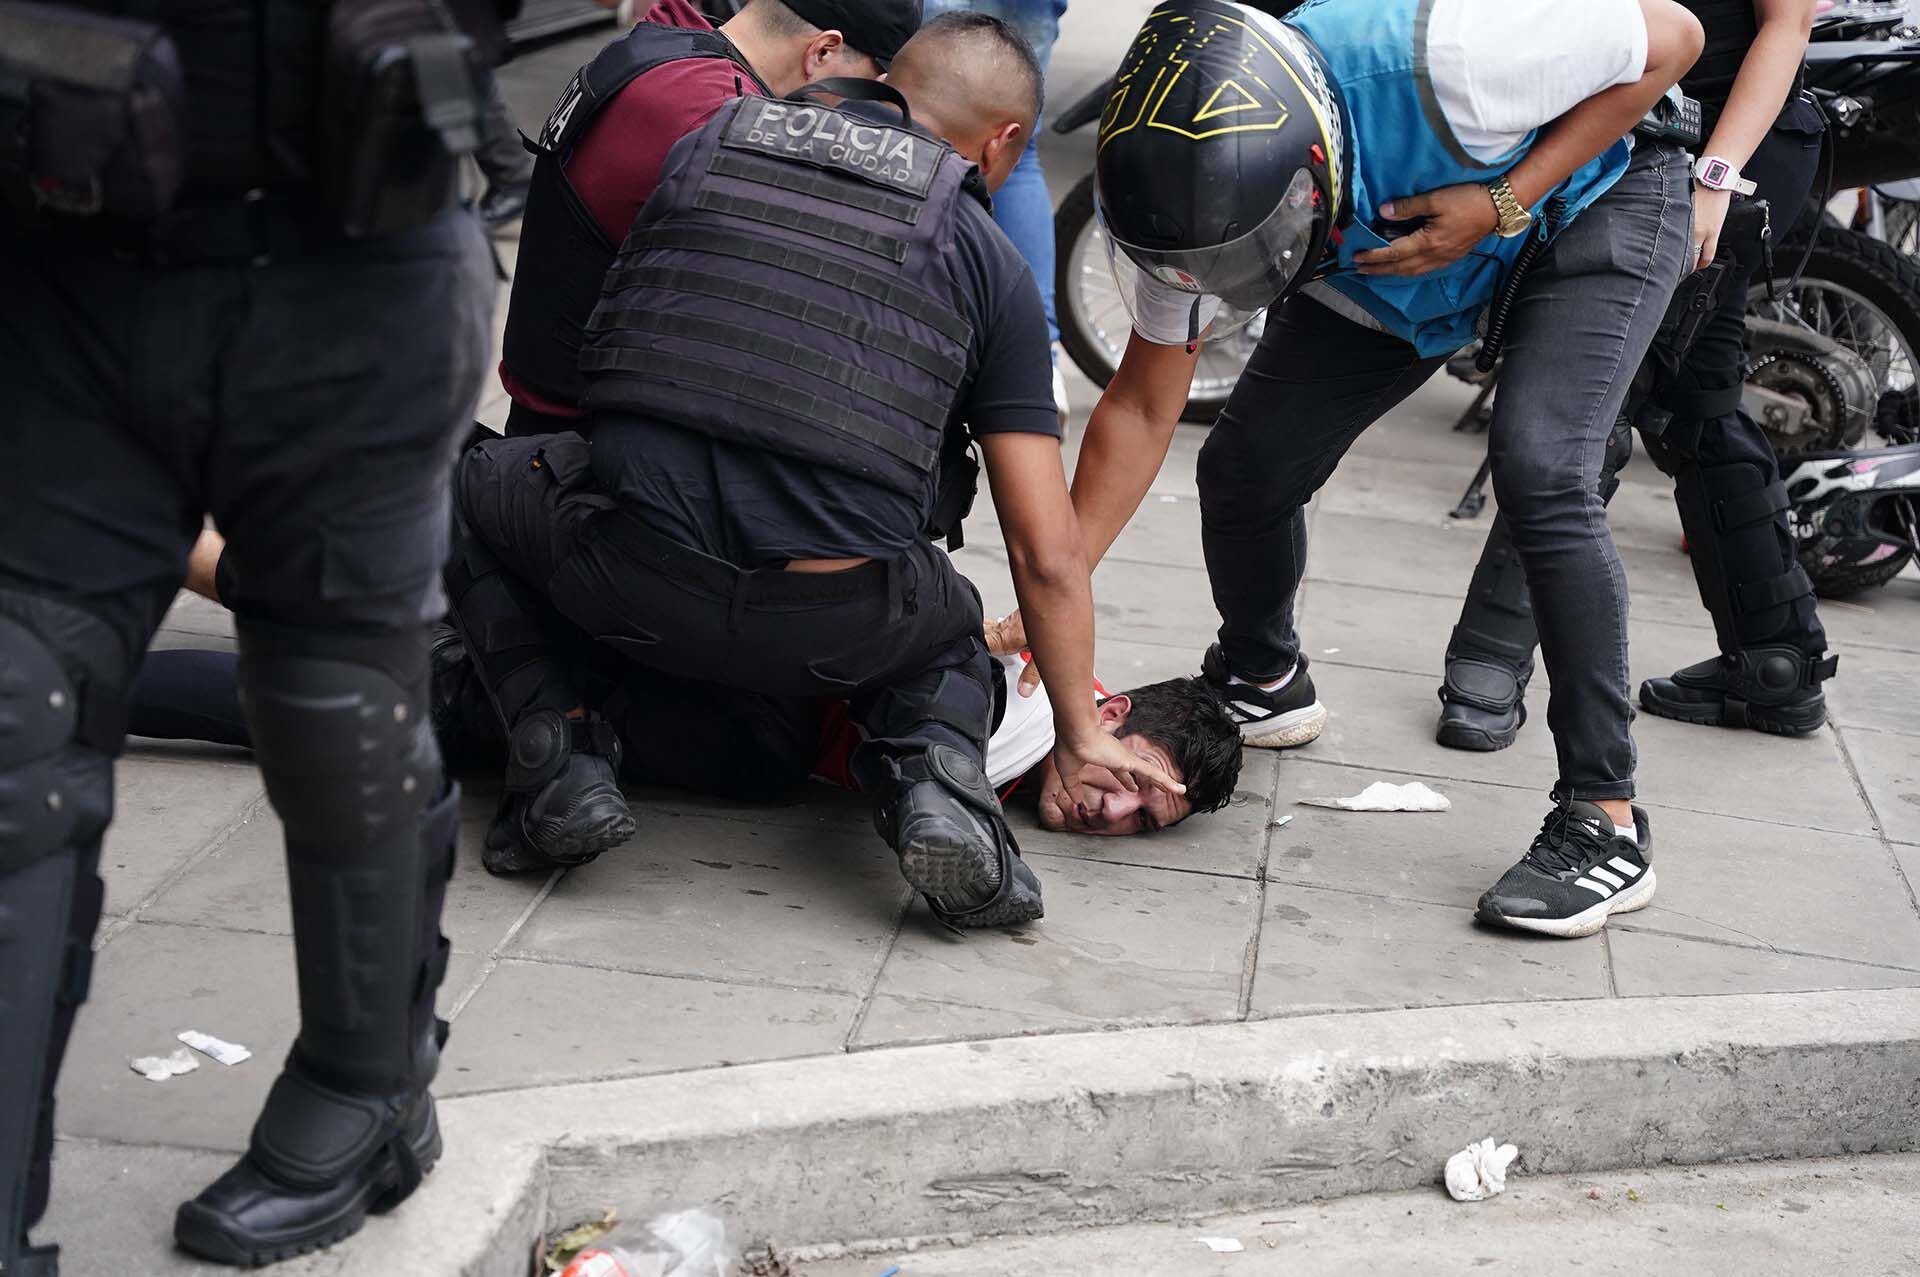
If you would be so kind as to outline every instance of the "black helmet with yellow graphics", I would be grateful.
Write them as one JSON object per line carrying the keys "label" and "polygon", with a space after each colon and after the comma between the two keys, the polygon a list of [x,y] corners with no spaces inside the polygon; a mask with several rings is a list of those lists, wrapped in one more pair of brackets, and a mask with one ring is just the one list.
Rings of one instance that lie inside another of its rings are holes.
{"label": "black helmet with yellow graphics", "polygon": [[[1100,123],[1096,164],[1097,208],[1112,251],[1116,280],[1138,322],[1144,307],[1162,312],[1183,293],[1196,296],[1189,312],[1194,335],[1210,318],[1214,337],[1243,324],[1302,282],[1322,257],[1331,229],[1346,216],[1347,132],[1339,88],[1329,80],[1317,51],[1303,34],[1260,10],[1226,0],[1172,0],[1152,11],[1126,54]],[[1203,319],[1199,297],[1217,296],[1230,308]]]}

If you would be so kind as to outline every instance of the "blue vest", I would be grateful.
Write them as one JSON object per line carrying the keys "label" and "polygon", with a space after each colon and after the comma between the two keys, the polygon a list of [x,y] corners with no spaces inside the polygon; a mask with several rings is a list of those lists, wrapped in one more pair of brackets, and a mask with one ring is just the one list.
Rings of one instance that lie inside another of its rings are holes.
{"label": "blue vest", "polygon": [[[1426,21],[1434,0],[1310,0],[1286,18],[1316,44],[1344,95],[1354,168],[1350,181],[1352,221],[1342,229],[1337,252],[1340,269],[1325,282],[1427,356],[1447,355],[1472,341],[1478,314],[1494,297],[1526,238],[1489,236],[1449,267],[1417,277],[1363,276],[1354,271],[1353,257],[1389,242],[1375,231],[1380,203],[1456,184],[1490,182],[1510,170],[1527,152],[1537,134],[1531,133],[1509,154],[1488,162],[1476,159],[1460,144],[1441,112],[1426,63]],[[1631,146],[1623,139],[1576,171],[1555,193],[1568,201],[1560,227],[1606,192],[1627,168]],[[1532,211],[1540,217],[1545,200]]]}

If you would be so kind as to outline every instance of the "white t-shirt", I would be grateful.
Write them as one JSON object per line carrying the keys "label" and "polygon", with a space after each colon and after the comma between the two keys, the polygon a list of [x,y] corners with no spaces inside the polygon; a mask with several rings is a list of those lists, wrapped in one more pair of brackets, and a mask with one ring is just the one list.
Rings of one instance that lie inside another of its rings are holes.
{"label": "white t-shirt", "polygon": [[[1647,67],[1648,35],[1638,0],[1434,0],[1430,11],[1426,57],[1435,94],[1444,117],[1462,146],[1479,160],[1495,160],[1511,151],[1530,131],[1555,120],[1581,102],[1609,88],[1638,80]],[[1136,293],[1136,328],[1145,339],[1168,346],[1187,342],[1195,297],[1143,275]],[[1199,318],[1202,327],[1211,322],[1217,303],[1205,298]],[[1382,198],[1419,192],[1378,192]]]}

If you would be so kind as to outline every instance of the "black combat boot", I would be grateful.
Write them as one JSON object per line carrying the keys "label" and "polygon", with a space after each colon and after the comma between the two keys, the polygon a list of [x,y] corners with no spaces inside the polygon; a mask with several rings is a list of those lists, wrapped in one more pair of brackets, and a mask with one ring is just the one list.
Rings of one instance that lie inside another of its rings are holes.
{"label": "black combat boot", "polygon": [[913,887],[925,895],[937,918],[960,929],[1022,924],[1043,917],[1040,883],[1020,856],[998,800],[980,767],[957,748],[939,743],[898,765],[899,780],[876,802],[875,823],[879,834],[899,855],[903,874]]}
{"label": "black combat boot", "polygon": [[612,726],[596,713],[572,718],[552,709],[537,709],[520,718],[510,739],[505,795],[485,842],[483,864],[490,873],[504,874],[584,864],[630,837],[637,825],[618,783],[621,748]]}
{"label": "black combat boot", "polygon": [[1827,719],[1822,683],[1836,673],[1838,656],[1809,656],[1791,646],[1747,647],[1730,655],[1720,655],[1677,671],[1671,677],[1645,680],[1639,690],[1639,704],[1650,714],[1690,723],[1754,729],[1780,735],[1806,735],[1819,729]]}
{"label": "black combat boot", "polygon": [[176,1212],[175,1235],[181,1247],[215,1262],[257,1266],[330,1245],[360,1229],[368,1213],[388,1210],[414,1191],[440,1154],[440,1137],[429,1092],[446,1032],[433,1007],[450,949],[438,925],[455,856],[459,792],[444,784],[429,720],[425,642],[402,634],[363,654],[366,663],[310,657],[303,648],[241,629],[241,687],[268,795],[284,824],[301,1016],[300,1032],[237,1164]]}
{"label": "black combat boot", "polygon": [[501,767],[505,758],[506,740],[461,634],[453,625],[443,622],[434,627],[430,652],[430,719],[446,771],[453,775]]}
{"label": "black combat boot", "polygon": [[1518,671],[1499,658],[1449,652],[1443,682],[1438,694],[1443,706],[1435,732],[1438,743],[1449,748],[1481,752],[1499,751],[1511,746],[1526,718],[1524,694],[1534,668],[1530,654]]}

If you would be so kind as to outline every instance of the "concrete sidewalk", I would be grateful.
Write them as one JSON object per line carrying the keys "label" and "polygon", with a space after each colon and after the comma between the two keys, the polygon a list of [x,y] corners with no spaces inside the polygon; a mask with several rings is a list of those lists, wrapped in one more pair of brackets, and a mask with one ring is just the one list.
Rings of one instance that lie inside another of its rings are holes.
{"label": "concrete sidewalk", "polygon": [[[1478,928],[1470,915],[1477,894],[1522,852],[1544,814],[1554,773],[1543,673],[1531,695],[1536,717],[1513,749],[1490,757],[1446,752],[1431,739],[1443,648],[1487,524],[1446,519],[1485,442],[1447,429],[1469,394],[1441,377],[1361,441],[1316,503],[1301,628],[1332,723],[1320,742],[1284,756],[1250,752],[1233,806],[1155,837],[1118,841],[1047,834],[1018,812],[1021,842],[1046,887],[1047,919],[1030,929],[954,937],[912,900],[858,800],[822,789],[789,806],[749,808],[666,791],[636,793],[639,836],[589,867],[540,879],[496,881],[479,869],[479,835],[494,795],[472,787],[445,927],[456,949],[441,1003],[455,1027],[438,1090],[451,1110],[553,1114],[555,1141],[603,1119],[594,1103],[649,1104],[646,1078],[722,1075],[923,1044],[1161,1026],[1218,1026],[1316,1014],[1316,1027],[1395,1008],[1615,1002],[1607,1016],[1699,995],[1920,988],[1920,574],[1823,612],[1842,666],[1830,693],[1832,726],[1792,741],[1640,719],[1641,800],[1652,811],[1662,889],[1653,906],[1582,942],[1535,941]],[[119,770],[117,820],[106,842],[107,911],[92,1000],[80,1017],[62,1086],[55,1205],[43,1235],[68,1242],[68,1275],[201,1272],[168,1249],[172,1208],[239,1150],[296,1022],[279,826],[244,753],[135,741]],[[1215,623],[1200,553],[1193,467],[1204,429],[1184,426],[1153,493],[1096,575],[1101,677],[1111,689],[1194,671]],[[1642,457],[1628,469],[1612,518],[1633,589],[1633,678],[1665,673],[1714,650],[1683,554],[1669,487]],[[1454,800],[1447,815],[1362,815],[1295,806],[1302,796],[1351,793],[1379,778],[1425,780]],[[154,1084],[128,1070],[129,1057],[165,1052],[186,1027],[252,1045],[256,1059]],[[408,1215],[441,1211],[498,1150],[470,1123]],[[995,610],[1012,607],[1004,555],[984,499],[959,558]],[[232,632],[217,608],[184,599],[166,621],[161,646],[223,646]],[[393,1224],[380,1223],[354,1244],[282,1271],[382,1273]],[[629,1215],[681,1203],[608,1201]],[[1081,422],[1094,391],[1073,378]],[[864,1168],[819,1166],[816,1175],[857,1177]]]}

